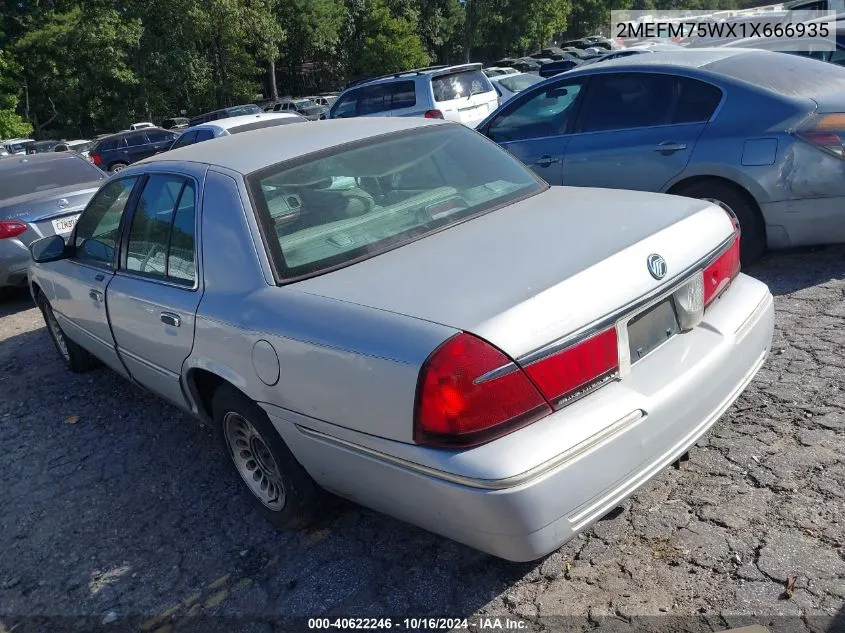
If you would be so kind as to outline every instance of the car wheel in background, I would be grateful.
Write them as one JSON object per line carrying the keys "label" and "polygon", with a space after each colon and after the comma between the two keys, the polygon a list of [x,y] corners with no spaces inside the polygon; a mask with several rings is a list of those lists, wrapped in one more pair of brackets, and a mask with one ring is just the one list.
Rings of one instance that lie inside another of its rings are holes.
{"label": "car wheel in background", "polygon": [[97,359],[84,349],[66,337],[59,324],[49,303],[39,291],[37,295],[36,302],[43,315],[48,332],[61,358],[70,370],[77,373],[83,373],[95,367],[99,364]]}
{"label": "car wheel in background", "polygon": [[320,505],[322,491],[295,458],[278,433],[263,410],[241,393],[229,385],[223,385],[215,393],[212,404],[213,417],[220,439],[238,474],[243,481],[252,501],[260,513],[277,528],[295,529],[306,527],[314,518]]}
{"label": "car wheel in background", "polygon": [[124,169],[129,166],[128,165],[124,163],[115,163],[110,167],[109,171],[112,173],[116,173]]}
{"label": "car wheel in background", "polygon": [[761,256],[766,249],[765,225],[756,204],[749,194],[737,186],[718,180],[702,180],[671,192],[677,195],[707,200],[721,206],[738,220],[741,232],[740,248],[742,266],[748,265]]}

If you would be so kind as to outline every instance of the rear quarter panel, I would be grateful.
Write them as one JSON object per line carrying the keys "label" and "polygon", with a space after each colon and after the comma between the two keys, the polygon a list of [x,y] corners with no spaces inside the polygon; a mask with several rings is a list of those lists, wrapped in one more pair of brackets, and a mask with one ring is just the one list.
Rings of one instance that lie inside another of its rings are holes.
{"label": "rear quarter panel", "polygon": [[[298,291],[295,284],[279,287],[268,279],[269,267],[241,177],[210,171],[205,185],[201,224],[201,238],[205,291],[197,316],[194,348],[182,371],[189,386],[193,369],[205,369],[229,381],[249,397],[279,415],[278,408],[352,430],[404,442],[411,441],[414,402],[419,369],[429,353],[456,331],[444,326]],[[278,361],[278,379],[274,376],[272,356],[253,352],[259,340],[270,344]]]}
{"label": "rear quarter panel", "polygon": [[[731,81],[707,76],[697,77],[718,85],[725,94],[725,98],[700,136],[686,169],[664,185],[663,191],[669,191],[684,179],[700,176],[716,176],[730,180],[742,186],[761,204],[791,196],[784,182],[784,169],[789,163],[797,139],[788,132],[814,110],[815,105],[810,99],[776,94],[741,81]],[[752,159],[752,145],[758,141],[773,142],[776,146],[769,160]]]}

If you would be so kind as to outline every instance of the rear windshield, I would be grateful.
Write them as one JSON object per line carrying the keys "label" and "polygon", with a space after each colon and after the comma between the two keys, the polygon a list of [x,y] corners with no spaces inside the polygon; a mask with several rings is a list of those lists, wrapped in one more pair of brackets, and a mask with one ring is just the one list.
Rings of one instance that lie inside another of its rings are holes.
{"label": "rear windshield", "polygon": [[298,123],[307,120],[298,116],[287,116],[284,117],[269,119],[246,124],[229,128],[228,131],[231,134],[236,134],[249,131],[293,123]]}
{"label": "rear windshield", "polygon": [[460,125],[445,125],[402,132],[332,149],[301,160],[272,166],[247,177],[265,240],[280,277],[289,280],[318,273],[376,255],[449,226],[544,189],[545,185],[516,159],[476,133]]}
{"label": "rear windshield", "polygon": [[0,190],[4,199],[35,193],[82,183],[90,183],[104,178],[105,173],[81,158],[72,155],[66,157],[45,161],[41,161],[4,163],[0,173]]}
{"label": "rear windshield", "polygon": [[447,74],[432,78],[432,87],[435,100],[439,102],[455,100],[461,98],[466,98],[474,94],[489,92],[494,90],[488,79],[481,70],[473,70]]}
{"label": "rear windshield", "polygon": [[518,92],[527,88],[543,80],[542,78],[538,76],[524,74],[526,75],[515,75],[507,76],[499,80],[499,83],[512,92]]}

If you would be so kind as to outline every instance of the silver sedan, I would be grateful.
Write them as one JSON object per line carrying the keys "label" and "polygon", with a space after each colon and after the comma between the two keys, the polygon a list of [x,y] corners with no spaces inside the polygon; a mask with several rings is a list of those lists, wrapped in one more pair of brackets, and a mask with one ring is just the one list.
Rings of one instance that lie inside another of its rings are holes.
{"label": "silver sedan", "polygon": [[652,193],[550,187],[498,146],[462,125],[436,120],[359,118],[309,126],[280,126],[181,149],[137,164],[108,181],[87,206],[68,241],[48,237],[33,245],[30,285],[58,351],[71,370],[83,371],[101,362],[214,427],[257,509],[278,527],[302,526],[318,512],[323,489],[509,560],[532,560],[550,552],[605,514],[692,446],[744,390],[767,357],[773,331],[773,302],[766,285],[739,273],[739,232],[730,215],[709,202]]}

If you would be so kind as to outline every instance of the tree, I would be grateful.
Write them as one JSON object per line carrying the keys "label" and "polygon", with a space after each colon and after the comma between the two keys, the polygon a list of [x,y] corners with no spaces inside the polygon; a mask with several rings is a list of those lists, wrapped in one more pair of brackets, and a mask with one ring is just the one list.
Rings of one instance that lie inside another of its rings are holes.
{"label": "tree", "polygon": [[32,127],[17,111],[19,103],[19,90],[13,75],[19,72],[19,68],[4,51],[0,50],[0,139],[24,137],[31,133]]}
{"label": "tree", "polygon": [[362,46],[359,50],[352,52],[351,73],[354,76],[378,75],[427,65],[430,59],[429,55],[416,31],[416,24],[407,17],[393,15],[385,0],[369,0],[365,17],[362,24]]}
{"label": "tree", "polygon": [[21,72],[29,87],[32,123],[39,135],[49,125],[78,133],[83,129],[114,129],[127,125],[127,113],[131,116],[138,82],[130,61],[141,37],[142,29],[139,20],[129,19],[114,9],[78,6],[66,12],[47,14],[40,25],[26,32],[16,43],[13,49],[18,58],[27,60]]}

